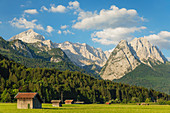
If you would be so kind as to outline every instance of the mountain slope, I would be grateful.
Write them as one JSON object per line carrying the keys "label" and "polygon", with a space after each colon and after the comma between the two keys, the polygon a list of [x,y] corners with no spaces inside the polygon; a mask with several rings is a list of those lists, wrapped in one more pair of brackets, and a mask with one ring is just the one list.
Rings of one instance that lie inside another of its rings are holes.
{"label": "mountain slope", "polygon": [[33,29],[29,29],[29,30],[23,32],[17,35],[16,35],[9,39],[9,41],[15,40],[18,39],[23,41],[24,42],[30,43],[34,43],[38,41],[44,41],[45,39],[45,37],[35,32],[34,31]]}
{"label": "mountain slope", "polygon": [[60,70],[67,70],[67,69],[72,71],[79,70],[84,72],[85,71],[78,67],[73,64],[62,50],[58,48],[48,49],[48,47],[47,46],[43,46],[40,48],[37,47],[31,43],[29,44],[25,43],[20,40],[14,40],[9,42],[5,40],[1,37],[0,38],[0,50],[1,54],[9,58],[26,66],[26,67],[30,67],[34,68],[36,67],[45,68],[43,67],[50,68],[56,68]]}
{"label": "mountain slope", "polygon": [[95,79],[94,78],[82,73],[75,71],[77,72],[71,72],[67,70],[65,71],[60,71],[56,69],[38,68],[27,68],[13,61],[11,61],[0,54],[0,94],[2,94],[0,100],[2,102],[15,102],[14,96],[19,92],[38,92],[43,99],[45,99],[45,102],[51,102],[51,100],[55,99],[55,100],[59,99],[61,95],[61,90],[63,93],[63,99],[71,99],[69,98],[76,100],[83,101],[86,103],[105,103],[105,102],[113,99],[117,99],[120,101],[124,101],[129,102],[132,98],[137,98],[142,102],[146,100],[146,98],[152,98],[153,101],[157,99],[157,98],[161,98],[165,100],[167,100],[168,95],[163,93],[158,92],[153,90],[147,90],[149,89],[139,87],[131,86],[119,83],[115,83],[111,81],[107,81]]}
{"label": "mountain slope", "polygon": [[17,35],[12,37],[10,40],[10,41],[18,39],[23,41],[23,42],[31,44],[31,43],[35,45],[40,48],[44,46],[47,46],[47,48],[42,48],[46,50],[46,51],[54,48],[61,48],[63,50],[73,63],[81,67],[86,65],[93,65],[93,64],[97,65],[101,67],[104,65],[107,60],[109,54],[107,51],[106,54],[99,48],[97,48],[97,49],[88,45],[84,43],[83,44],[77,43],[72,43],[67,41],[63,43],[53,43],[53,42],[49,40],[45,40],[45,37],[35,32],[31,29],[26,31],[25,31]]}
{"label": "mountain slope", "polygon": [[154,64],[158,64],[165,63],[167,60],[160,50],[155,46],[154,46],[146,39],[142,37],[143,38],[136,38],[130,42],[130,45],[133,49],[137,57],[141,62],[150,66],[151,66],[150,62],[147,61],[149,60]]}
{"label": "mountain slope", "polygon": [[119,82],[132,85],[138,86],[142,86],[148,88],[149,88],[159,91],[164,92],[168,94],[170,94],[170,62],[165,63],[167,64],[156,65],[151,68],[152,67],[142,64],[136,68],[136,69],[122,77],[123,78],[121,78],[113,81],[118,82]]}
{"label": "mountain slope", "polygon": [[155,46],[154,46],[148,41],[144,38],[136,38],[129,43],[128,42],[124,40],[120,41],[120,42],[117,46],[113,51],[110,56],[108,60],[102,69],[100,73],[102,78],[105,79],[113,80],[114,79],[118,79],[122,77],[126,74],[130,72],[140,65],[142,63],[147,65],[151,67],[162,64],[167,62],[167,60],[159,49]]}
{"label": "mountain slope", "polygon": [[140,65],[140,62],[136,59],[128,45],[128,42],[124,40],[122,40],[117,46],[111,54],[107,62],[106,61],[106,65],[102,68],[101,73],[100,73],[102,78],[105,79],[114,80],[112,79],[117,79],[121,78],[125,74],[133,70],[139,65]]}
{"label": "mountain slope", "polygon": [[83,43],[84,44],[76,43],[72,43],[67,41],[63,43],[56,44],[57,47],[62,49],[65,52],[72,62],[73,62],[77,65],[80,66],[90,65],[95,64],[102,67],[105,63],[107,59],[107,57],[105,53],[99,48],[95,49],[97,48],[92,47],[87,44]]}

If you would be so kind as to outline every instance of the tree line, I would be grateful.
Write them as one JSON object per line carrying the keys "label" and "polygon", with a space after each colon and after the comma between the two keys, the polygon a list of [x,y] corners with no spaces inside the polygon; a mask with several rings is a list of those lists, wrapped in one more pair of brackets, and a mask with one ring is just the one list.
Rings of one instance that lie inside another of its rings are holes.
{"label": "tree line", "polygon": [[86,74],[76,71],[63,71],[55,69],[41,68],[27,68],[24,66],[8,59],[0,55],[0,101],[3,102],[16,102],[16,98],[15,100],[14,97],[18,92],[38,92],[42,98],[45,102],[49,102],[52,100],[57,99],[61,99],[61,91],[63,94],[63,99],[72,99],[76,100],[83,101],[86,103],[104,103],[108,101],[113,100],[126,103],[129,102],[133,102],[131,101],[137,99],[141,102],[145,102],[148,97],[151,101],[155,101],[158,99],[168,100],[168,95],[151,89],[149,90],[145,88],[141,87],[132,86],[120,83],[116,83],[112,81],[108,81],[96,79]]}

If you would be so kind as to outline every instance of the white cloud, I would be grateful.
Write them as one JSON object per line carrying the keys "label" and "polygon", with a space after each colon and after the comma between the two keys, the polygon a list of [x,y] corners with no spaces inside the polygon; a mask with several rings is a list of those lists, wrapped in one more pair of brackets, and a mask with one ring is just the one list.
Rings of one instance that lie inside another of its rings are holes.
{"label": "white cloud", "polygon": [[69,4],[68,8],[71,9],[79,9],[80,7],[80,5],[78,1],[73,1],[75,2],[70,1]]}
{"label": "white cloud", "polygon": [[0,21],[0,24],[2,24],[2,21]]}
{"label": "white cloud", "polygon": [[157,34],[153,34],[148,36],[144,36],[144,38],[145,38],[155,45],[161,47],[159,48],[170,49],[170,32],[166,31],[162,31]]}
{"label": "white cloud", "polygon": [[143,18],[139,17],[137,11],[133,9],[128,10],[124,8],[120,9],[117,7],[113,5],[109,10],[102,9],[98,15],[96,12],[92,13],[93,12],[82,12],[82,10],[79,14],[78,20],[80,20],[80,21],[76,23],[71,27],[78,29],[104,29],[108,28],[125,27],[132,27],[139,24],[139,22],[144,20]]}
{"label": "white cloud", "polygon": [[62,32],[66,35],[69,34],[74,34],[74,33],[68,30],[66,30]]}
{"label": "white cloud", "polygon": [[56,8],[54,4],[52,4],[50,9],[48,10],[51,12],[57,12],[64,13],[66,11],[66,7],[62,5],[58,5]]}
{"label": "white cloud", "polygon": [[40,10],[41,11],[48,11],[48,9],[44,6],[42,6]]}
{"label": "white cloud", "polygon": [[78,20],[82,20],[83,19],[92,17],[97,16],[97,11],[96,11],[93,13],[89,11],[85,12],[86,11],[80,11],[78,15]]}
{"label": "white cloud", "polygon": [[147,28],[145,27],[135,27],[127,28],[123,27],[120,27],[116,28],[108,28],[101,31],[95,32],[91,34],[92,40],[95,42],[102,43],[100,44],[107,45],[114,44],[114,45],[118,44],[120,40],[128,40],[132,39],[133,36],[131,34],[137,31],[139,31]]}
{"label": "white cloud", "polygon": [[20,19],[15,18],[11,21],[9,21],[10,24],[15,27],[20,28],[29,28],[33,29],[44,30],[44,29],[41,24],[36,24],[37,20],[36,19],[29,21],[22,17],[23,18],[18,18]]}
{"label": "white cloud", "polygon": [[37,14],[39,12],[35,9],[27,9],[29,10],[25,10],[24,13],[33,14]]}
{"label": "white cloud", "polygon": [[57,30],[59,31],[56,33],[61,34],[62,33],[61,30]]}
{"label": "white cloud", "polygon": [[64,25],[60,27],[62,28],[60,29],[65,29],[69,26],[66,25]]}
{"label": "white cloud", "polygon": [[50,33],[55,30],[52,28],[54,27],[48,26],[47,26],[46,30],[49,34]]}
{"label": "white cloud", "polygon": [[25,7],[25,5],[20,5],[20,7]]}
{"label": "white cloud", "polygon": [[167,57],[168,61],[170,61],[170,57]]}
{"label": "white cloud", "polygon": [[72,20],[72,23],[75,23],[76,21],[77,20]]}

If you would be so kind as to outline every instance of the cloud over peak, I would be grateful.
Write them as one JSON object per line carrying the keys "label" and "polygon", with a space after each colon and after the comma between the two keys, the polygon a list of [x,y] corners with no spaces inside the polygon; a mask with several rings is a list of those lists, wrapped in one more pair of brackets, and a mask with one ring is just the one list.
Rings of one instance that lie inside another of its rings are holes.
{"label": "cloud over peak", "polygon": [[33,14],[37,14],[39,12],[35,9],[27,9],[29,10],[24,10],[24,13]]}
{"label": "cloud over peak", "polygon": [[155,45],[157,45],[161,48],[168,49],[166,50],[170,49],[170,32],[166,31],[162,31],[157,34],[153,34],[148,36],[144,36],[144,38],[145,38]]}
{"label": "cloud over peak", "polygon": [[81,12],[80,11],[78,19],[81,21],[79,21],[72,26],[73,28],[78,29],[103,29],[108,28],[125,27],[131,27],[137,25],[140,21],[144,21],[143,20],[140,16],[139,18],[137,11],[133,9],[128,10],[124,8],[120,9],[117,7],[113,5],[112,5],[109,10],[102,9],[98,15],[96,12],[92,13],[93,12]]}
{"label": "cloud over peak", "polygon": [[79,9],[80,7],[80,5],[78,1],[73,1],[75,2],[70,1],[69,4],[68,8],[71,9]]}
{"label": "cloud over peak", "polygon": [[47,26],[46,30],[49,34],[50,33],[55,30],[52,28],[54,27],[48,26]]}
{"label": "cloud over peak", "polygon": [[52,4],[50,9],[48,10],[51,12],[55,12],[64,13],[66,11],[66,7],[62,5],[58,5],[57,7],[53,4]]}
{"label": "cloud over peak", "polygon": [[44,30],[44,29],[41,24],[36,24],[37,20],[36,19],[29,21],[22,17],[23,18],[16,19],[18,18],[15,18],[11,21],[9,21],[10,24],[15,27],[20,28],[28,28],[33,29]]}
{"label": "cloud over peak", "polygon": [[92,39],[95,43],[96,42],[100,43],[104,45],[108,45],[112,44],[114,45],[118,44],[120,40],[131,40],[133,36],[131,34],[137,31],[139,31],[147,28],[145,27],[141,26],[143,27],[138,27],[124,28],[126,27],[111,28],[104,29],[101,31],[95,32],[91,34]]}

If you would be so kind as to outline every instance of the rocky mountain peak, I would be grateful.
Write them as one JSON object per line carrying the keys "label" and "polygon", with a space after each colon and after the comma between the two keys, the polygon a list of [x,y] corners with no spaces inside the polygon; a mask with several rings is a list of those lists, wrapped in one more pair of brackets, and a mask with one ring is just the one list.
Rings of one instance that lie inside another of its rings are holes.
{"label": "rocky mountain peak", "polygon": [[129,43],[130,45],[136,53],[136,54],[141,62],[145,64],[149,63],[146,61],[151,60],[152,63],[157,63],[157,64],[161,63],[165,63],[167,60],[162,53],[158,48],[158,47],[152,45],[147,39],[142,37],[143,38],[136,38]]}
{"label": "rocky mountain peak", "polygon": [[102,69],[100,74],[103,79],[110,79],[108,80],[118,79],[122,77],[133,70],[142,63],[147,65],[151,66],[163,63],[165,63],[167,60],[162,53],[157,47],[152,45],[147,39],[143,38],[136,38],[129,43],[125,40],[120,41],[119,43],[113,51],[110,56],[108,60]]}
{"label": "rocky mountain peak", "polygon": [[140,63],[133,54],[133,53],[130,47],[129,46],[128,42],[125,40],[120,41],[119,43],[113,51],[110,56],[108,60],[102,69],[100,74],[103,79],[110,79],[108,80],[118,79],[122,77],[127,73],[131,72],[134,69],[139,65],[140,65]]}
{"label": "rocky mountain peak", "polygon": [[17,39],[24,41],[22,42],[31,43],[35,43],[39,41],[44,41],[45,39],[45,37],[37,33],[32,29],[30,29],[28,30],[23,32],[17,35],[16,35],[9,39],[9,41]]}
{"label": "rocky mountain peak", "polygon": [[103,66],[105,63],[107,59],[107,58],[104,52],[99,50],[100,49],[97,49],[88,45],[89,44],[83,43],[84,44],[78,43],[73,43],[66,41],[67,42],[57,44],[57,47],[62,49],[70,59],[73,62],[77,65],[82,66],[88,65],[95,64],[99,66]]}

